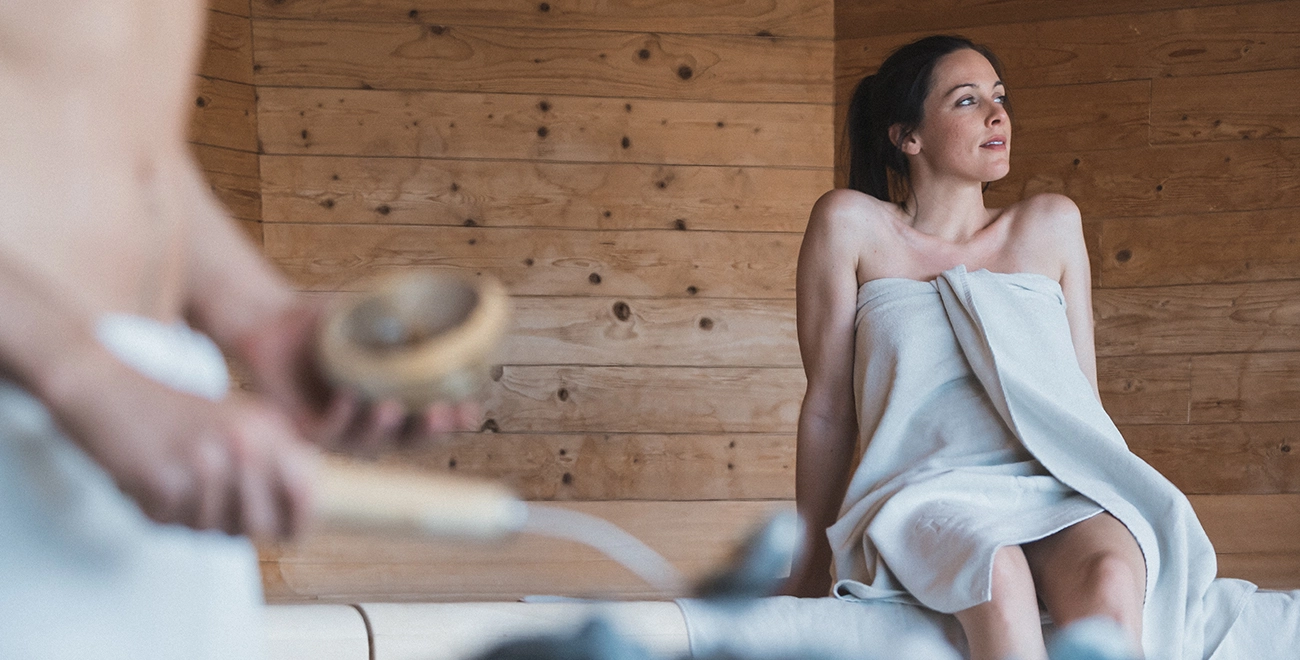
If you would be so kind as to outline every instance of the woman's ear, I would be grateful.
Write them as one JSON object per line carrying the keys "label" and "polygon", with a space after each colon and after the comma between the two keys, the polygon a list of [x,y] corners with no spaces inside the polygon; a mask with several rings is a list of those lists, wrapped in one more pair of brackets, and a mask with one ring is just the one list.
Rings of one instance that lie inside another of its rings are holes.
{"label": "woman's ear", "polygon": [[889,130],[889,137],[892,143],[905,154],[914,156],[920,153],[920,143],[914,131],[905,131],[902,124],[893,124]]}

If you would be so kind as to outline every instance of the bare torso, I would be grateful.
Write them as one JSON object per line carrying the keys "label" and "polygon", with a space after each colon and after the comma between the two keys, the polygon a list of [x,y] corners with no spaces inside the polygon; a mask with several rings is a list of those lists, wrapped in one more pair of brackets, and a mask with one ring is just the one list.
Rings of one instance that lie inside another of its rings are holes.
{"label": "bare torso", "polygon": [[169,319],[178,315],[184,274],[182,192],[188,184],[188,154],[184,152],[190,94],[204,15],[201,5],[167,0],[48,0],[42,3],[0,3],[0,118],[0,256],[64,291],[75,291],[91,313],[118,311]]}

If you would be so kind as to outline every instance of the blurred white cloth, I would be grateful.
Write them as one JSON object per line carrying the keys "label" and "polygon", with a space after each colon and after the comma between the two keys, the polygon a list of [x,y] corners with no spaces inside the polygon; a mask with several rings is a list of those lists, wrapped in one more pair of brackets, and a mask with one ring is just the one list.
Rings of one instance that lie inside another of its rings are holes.
{"label": "blurred white cloth", "polygon": [[[41,403],[11,382],[0,380],[0,658],[39,660],[261,659],[264,636],[261,626],[262,598],[255,550],[246,539],[152,523],[114,484],[110,477],[58,429]],[[224,360],[210,340],[180,324],[168,325],[144,318],[114,315],[103,318],[96,331],[101,343],[128,365],[177,390],[213,399],[223,397],[230,386]]]}

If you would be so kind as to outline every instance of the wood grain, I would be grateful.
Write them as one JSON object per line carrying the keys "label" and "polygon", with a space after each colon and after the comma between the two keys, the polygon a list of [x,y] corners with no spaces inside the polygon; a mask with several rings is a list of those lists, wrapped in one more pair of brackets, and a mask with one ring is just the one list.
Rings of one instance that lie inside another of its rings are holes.
{"label": "wood grain", "polygon": [[255,93],[253,86],[220,80],[198,77],[194,115],[191,121],[191,141],[200,144],[256,153],[258,149]]}
{"label": "wood grain", "polygon": [[986,195],[989,206],[1001,206],[1040,192],[1063,193],[1075,200],[1085,217],[1105,218],[1170,216],[1232,211],[1250,211],[1300,207],[1300,169],[1294,165],[1300,161],[1300,139],[1234,141],[1103,151],[1069,151],[1013,157],[1010,176],[993,184]]}
{"label": "wood grain", "polygon": [[433,25],[257,20],[252,27],[258,46],[256,83],[263,86],[478,92],[746,102],[832,103],[832,42],[827,40],[685,35]]}
{"label": "wood grain", "polygon": [[1300,493],[1300,424],[1293,423],[1187,424],[1121,426],[1121,431],[1133,452],[1158,470],[1184,492],[1190,494],[1263,494]]}
{"label": "wood grain", "polygon": [[799,235],[787,234],[675,231],[584,231],[504,228],[343,225],[295,225],[272,223],[264,227],[266,254],[303,288],[311,290],[356,290],[367,277],[417,267],[458,267],[497,275],[514,295],[582,296],[793,298]]}
{"label": "wood grain", "polygon": [[1300,353],[1291,352],[1208,355],[1193,357],[1191,382],[1192,396],[1191,421],[1199,423],[1300,421]]}
{"label": "wood grain", "polygon": [[1099,391],[1105,408],[1116,424],[1154,424],[1187,423],[1191,395],[1190,372],[1191,357],[1186,356],[1134,356],[1130,357],[1101,357],[1097,361]]}
{"label": "wood grain", "polygon": [[1124,4],[1106,0],[1080,0],[1064,3],[1048,0],[922,0],[905,4],[859,1],[838,3],[835,8],[835,33],[837,38],[844,39],[922,31],[939,33],[950,30],[968,31],[979,26],[1050,21],[1073,17],[1112,16],[1129,13],[1188,8],[1209,5],[1252,4],[1259,0],[1144,0],[1139,4]]}
{"label": "wood grain", "polygon": [[1300,350],[1300,281],[1283,281],[1240,284],[1216,284],[1126,289],[1102,289],[1094,292],[1094,312],[1097,353],[1105,356],[1274,351]]}
{"label": "wood grain", "polygon": [[222,12],[236,16],[249,17],[251,12],[250,0],[208,0],[207,4],[209,9]]}
{"label": "wood grain", "polygon": [[661,163],[699,165],[769,165],[783,167],[832,167],[830,105],[695,102],[538,96],[522,94],[479,94],[361,90],[312,90],[265,88],[259,92],[258,123],[264,153],[523,159],[557,161]]}
{"label": "wood grain", "polygon": [[793,499],[795,440],[792,434],[729,433],[725,434],[589,434],[493,433],[454,434],[430,446],[384,455],[380,462],[500,480],[514,489],[521,497],[531,500],[720,500]]}
{"label": "wood grain", "polygon": [[[1007,81],[1012,88],[1214,74],[1292,68],[1300,55],[1300,6],[1292,2],[1257,2],[1246,5],[1205,7],[1103,16],[1051,19],[962,29],[964,36],[992,48],[1005,65]],[[875,37],[840,39],[836,42],[836,78],[855,79],[876,68],[893,49],[934,32],[930,27],[923,30]]]}
{"label": "wood grain", "polygon": [[1294,97],[1288,92],[1300,84],[1300,72],[1295,68],[1270,71],[1170,78],[1157,78],[1152,81],[1151,126],[1151,142],[1167,143],[1300,137],[1300,118],[1294,110]]}
{"label": "wood grain", "polygon": [[504,432],[627,433],[679,433],[702,434],[737,433],[793,433],[806,384],[802,370],[789,368],[669,367],[505,366],[500,377],[488,389],[483,400],[484,425]]}
{"label": "wood grain", "polygon": [[1219,554],[1256,553],[1300,553],[1300,525],[1295,524],[1300,518],[1300,495],[1285,494],[1281,495],[1201,495],[1188,498]]}
{"label": "wood grain", "polygon": [[[269,602],[320,601],[330,602],[512,600],[531,594],[633,598],[661,598],[665,595],[642,583],[636,576],[591,549],[568,541],[525,535],[490,545],[322,534],[293,546],[261,548],[265,592]],[[608,519],[650,545],[688,576],[699,576],[721,564],[731,549],[751,528],[772,512],[792,508],[792,502],[648,502],[626,501],[618,502],[574,502],[555,505]]]}
{"label": "wood grain", "polygon": [[1099,276],[1095,283],[1102,288],[1180,284],[1203,284],[1276,280],[1300,278],[1300,208],[1286,208],[1251,212],[1178,215],[1147,218],[1109,219],[1100,221],[1098,248]]}
{"label": "wood grain", "polygon": [[253,68],[251,30],[250,20],[218,11],[208,11],[206,36],[199,74],[205,77],[219,79],[242,84],[253,84]]}
{"label": "wood grain", "polygon": [[502,345],[498,361],[510,365],[571,364],[621,366],[693,366],[802,367],[796,335],[794,300],[614,298],[601,297],[515,297],[512,301],[512,327]]}
{"label": "wood grain", "polygon": [[341,21],[407,23],[524,28],[553,28],[688,34],[726,34],[833,38],[831,0],[603,0],[549,0],[544,3],[526,3],[515,0],[414,0],[406,2],[391,0],[254,0],[254,16],[268,18],[319,19]]}
{"label": "wood grain", "polygon": [[1300,554],[1292,552],[1282,553],[1249,553],[1218,555],[1219,577],[1233,577],[1250,581],[1263,589],[1292,590],[1300,587]]}
{"label": "wood grain", "polygon": [[197,144],[192,144],[191,148],[215,195],[229,210],[234,217],[245,220],[260,221],[261,213],[261,202],[257,155],[252,153]]}
{"label": "wood grain", "polygon": [[830,170],[753,167],[714,167],[393,158],[357,158],[297,156],[265,156],[261,158],[263,213],[266,222],[320,222],[574,228],[579,229],[695,229],[729,231],[802,231],[814,201],[833,184]]}

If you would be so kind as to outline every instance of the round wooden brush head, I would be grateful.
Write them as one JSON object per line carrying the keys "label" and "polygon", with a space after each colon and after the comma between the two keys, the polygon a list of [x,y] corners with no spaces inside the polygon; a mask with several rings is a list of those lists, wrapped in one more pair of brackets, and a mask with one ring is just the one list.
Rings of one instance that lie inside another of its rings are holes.
{"label": "round wooden brush head", "polygon": [[365,293],[343,301],[328,313],[321,329],[318,350],[326,376],[341,386],[349,387],[374,400],[398,399],[414,411],[436,401],[457,401],[472,395],[487,381],[492,353],[505,331],[508,317],[508,298],[503,287],[492,278],[451,271],[421,271],[380,279]]}

